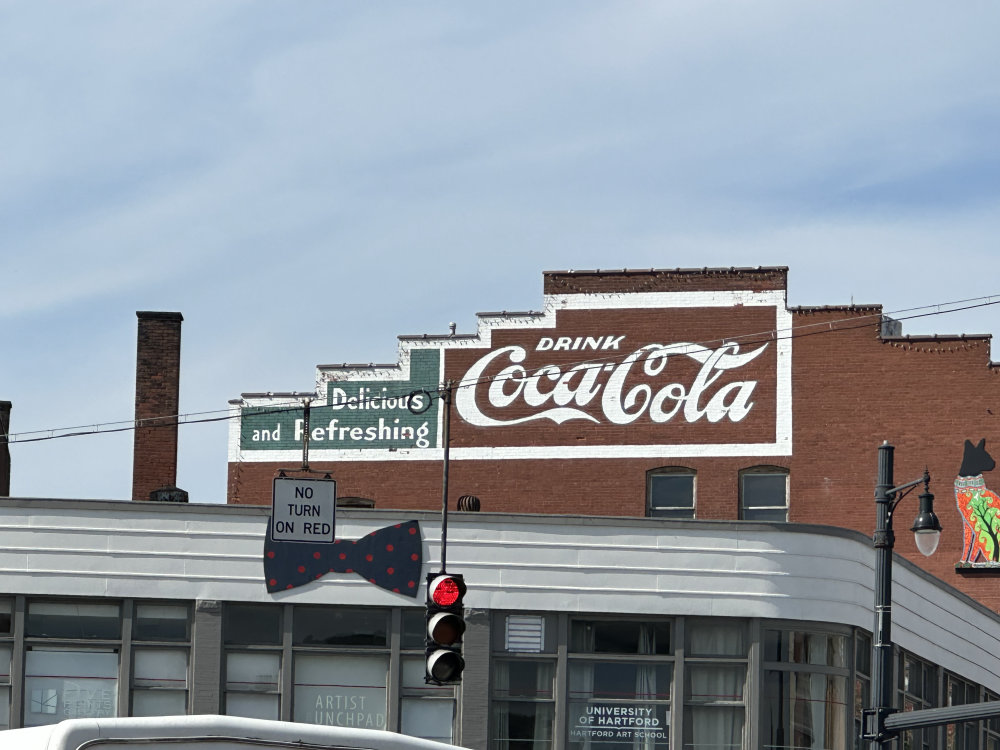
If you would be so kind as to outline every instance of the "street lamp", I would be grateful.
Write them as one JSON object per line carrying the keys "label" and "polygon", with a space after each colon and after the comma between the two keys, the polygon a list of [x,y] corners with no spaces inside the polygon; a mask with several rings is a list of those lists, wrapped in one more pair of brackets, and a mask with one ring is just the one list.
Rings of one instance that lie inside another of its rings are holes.
{"label": "street lamp", "polygon": [[876,750],[899,733],[886,728],[886,717],[898,710],[893,707],[893,687],[891,678],[893,662],[893,644],[891,639],[892,559],[894,536],[892,525],[894,511],[899,502],[917,486],[922,483],[925,491],[919,495],[920,504],[919,513],[911,528],[918,550],[926,556],[932,555],[937,548],[940,537],[941,525],[933,510],[933,496],[929,491],[930,476],[926,470],[921,478],[899,486],[893,486],[893,461],[894,447],[886,441],[878,449],[878,476],[875,494],[877,516],[873,542],[876,553],[875,616],[873,635],[873,671],[872,694],[874,708],[865,712],[865,729],[863,739],[871,741]]}

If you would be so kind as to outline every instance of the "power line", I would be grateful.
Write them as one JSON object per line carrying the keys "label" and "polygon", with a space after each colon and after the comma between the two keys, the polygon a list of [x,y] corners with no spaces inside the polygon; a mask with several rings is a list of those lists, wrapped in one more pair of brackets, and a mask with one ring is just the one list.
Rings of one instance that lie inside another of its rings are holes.
{"label": "power line", "polygon": [[[1000,295],[991,295],[897,310],[887,313],[882,312],[808,324],[786,329],[775,329],[690,343],[705,347],[711,344],[740,343],[747,345],[841,332],[870,326],[886,317],[901,321],[940,315],[1000,304]],[[136,420],[123,420],[71,427],[47,429],[7,434],[8,444],[38,442],[57,439],[185,425],[227,421],[244,416],[246,410],[260,410],[256,413],[279,414],[298,411],[303,408],[305,400],[318,398],[313,394],[303,394],[302,399],[264,406],[247,406],[235,413],[230,409],[218,409]],[[597,365],[620,363],[622,356],[617,354],[573,362],[563,363],[563,367],[591,364]],[[412,391],[408,390],[399,392],[352,400],[359,405],[369,405],[375,399],[382,401],[389,398],[406,398]],[[498,376],[490,375],[455,383],[452,388],[466,388],[497,380]],[[440,398],[440,394],[433,390],[427,392],[431,398]],[[526,377],[538,377],[534,373]]]}

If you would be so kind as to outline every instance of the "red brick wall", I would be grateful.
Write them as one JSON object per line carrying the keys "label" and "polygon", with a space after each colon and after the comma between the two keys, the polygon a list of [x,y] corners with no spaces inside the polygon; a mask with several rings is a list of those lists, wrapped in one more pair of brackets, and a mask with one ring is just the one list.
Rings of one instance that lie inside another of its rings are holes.
{"label": "red brick wall", "polygon": [[163,487],[176,485],[177,459],[177,423],[176,416],[179,412],[179,385],[181,330],[182,318],[180,313],[166,312],[138,312],[135,418],[141,425],[134,432],[132,500],[149,500],[150,492]]}
{"label": "red brick wall", "polygon": [[787,268],[783,267],[759,268],[675,269],[574,271],[566,272],[554,271],[544,273],[544,294],[596,293],[619,293],[661,291],[679,292],[684,291],[721,291],[744,290],[756,291],[786,289]]}

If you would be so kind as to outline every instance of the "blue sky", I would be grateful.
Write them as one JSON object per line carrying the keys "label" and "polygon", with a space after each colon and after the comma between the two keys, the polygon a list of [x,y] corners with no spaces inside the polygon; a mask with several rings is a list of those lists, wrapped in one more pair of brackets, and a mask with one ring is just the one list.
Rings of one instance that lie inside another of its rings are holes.
{"label": "blue sky", "polygon": [[[311,389],[316,363],[395,360],[397,334],[474,330],[476,311],[539,308],[543,269],[788,265],[790,305],[882,303],[887,311],[1000,293],[1000,76],[1000,7],[990,3],[679,2],[203,2],[107,1],[0,3],[0,143],[0,399],[13,401],[12,433],[131,419],[133,411],[136,310],[177,310],[184,314],[181,411],[216,411],[244,392]],[[13,496],[128,498],[131,484],[130,433],[13,444]],[[178,482],[196,503],[225,501],[226,426],[216,424],[181,427]],[[1000,333],[1000,305],[907,322],[904,333]]]}

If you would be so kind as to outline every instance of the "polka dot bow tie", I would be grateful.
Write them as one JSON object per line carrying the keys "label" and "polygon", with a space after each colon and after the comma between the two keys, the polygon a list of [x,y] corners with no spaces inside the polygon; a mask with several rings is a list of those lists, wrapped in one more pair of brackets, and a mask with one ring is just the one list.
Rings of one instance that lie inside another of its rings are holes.
{"label": "polka dot bow tie", "polygon": [[301,586],[332,572],[353,573],[384,589],[416,598],[421,568],[421,535],[418,521],[412,520],[377,530],[358,540],[337,539],[332,543],[273,541],[271,537],[271,521],[269,521],[264,547],[264,568],[267,591],[272,593]]}

